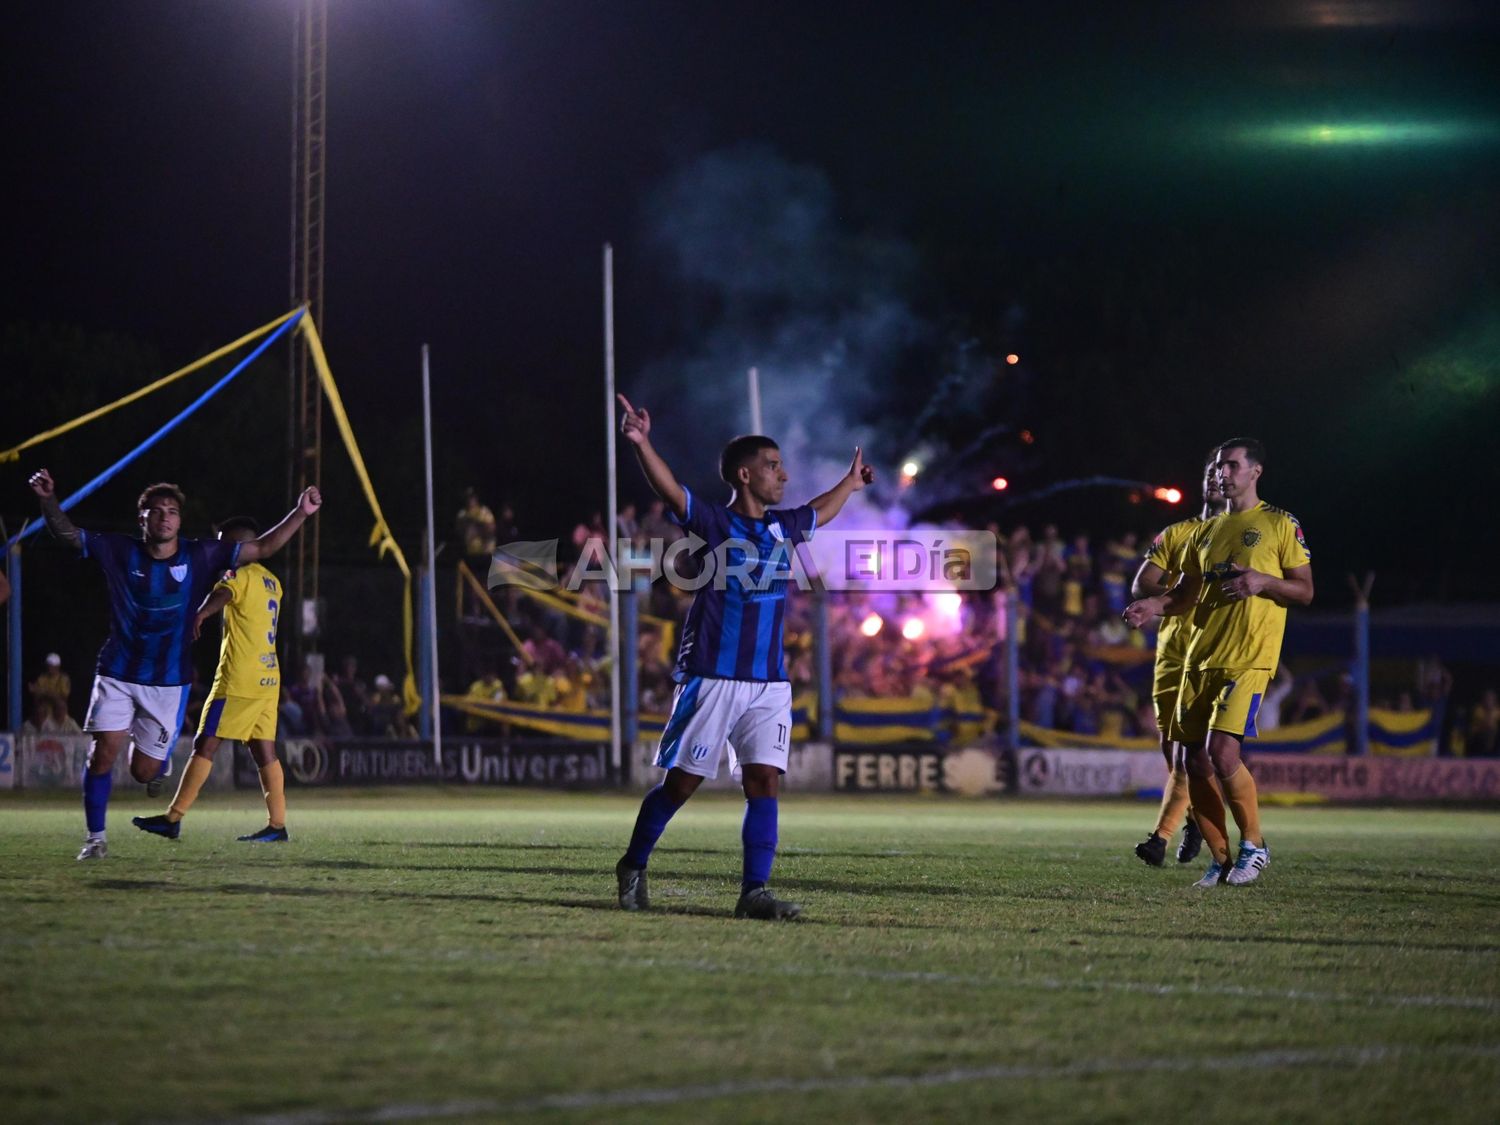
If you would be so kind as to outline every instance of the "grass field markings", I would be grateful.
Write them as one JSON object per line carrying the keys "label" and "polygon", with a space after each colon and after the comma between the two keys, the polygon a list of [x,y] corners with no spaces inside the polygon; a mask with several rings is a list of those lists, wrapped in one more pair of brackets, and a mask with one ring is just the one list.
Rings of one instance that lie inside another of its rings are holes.
{"label": "grass field markings", "polygon": [[1428,1060],[1500,1058],[1500,1043],[1446,1047],[1423,1047],[1408,1045],[1347,1046],[1257,1052],[1229,1057],[1096,1058],[1055,1065],[1014,1064],[956,1068],[904,1074],[859,1074],[809,1078],[781,1077],[678,1086],[631,1088],[545,1095],[515,1100],[473,1099],[431,1103],[395,1103],[368,1109],[311,1109],[236,1118],[229,1125],[323,1125],[335,1122],[388,1122],[451,1117],[474,1116],[498,1118],[556,1110],[589,1110],[669,1105],[778,1094],[807,1094],[870,1090],[932,1088],[975,1083],[1062,1080],[1104,1076],[1213,1071],[1267,1071],[1318,1066],[1361,1067]]}

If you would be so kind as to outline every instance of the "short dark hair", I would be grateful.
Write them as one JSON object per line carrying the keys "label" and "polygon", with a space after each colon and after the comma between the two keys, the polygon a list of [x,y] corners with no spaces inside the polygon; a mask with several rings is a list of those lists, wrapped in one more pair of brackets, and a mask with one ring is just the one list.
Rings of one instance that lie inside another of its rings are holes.
{"label": "short dark hair", "polygon": [[720,476],[730,486],[737,486],[736,474],[738,470],[751,460],[763,449],[779,449],[779,445],[772,439],[763,435],[741,435],[730,441],[723,449],[720,460]]}
{"label": "short dark hair", "polygon": [[157,482],[146,487],[140,495],[137,502],[137,512],[144,512],[150,508],[152,500],[160,496],[169,497],[176,502],[180,511],[185,504],[185,495],[178,485],[168,482]]}
{"label": "short dark hair", "polygon": [[1265,449],[1263,443],[1257,439],[1245,437],[1232,439],[1221,443],[1215,450],[1216,456],[1225,450],[1235,448],[1241,448],[1245,450],[1246,460],[1254,464],[1264,466],[1265,462]]}
{"label": "short dark hair", "polygon": [[247,516],[233,516],[220,522],[216,526],[216,532],[221,535],[237,530],[247,530],[254,536],[258,537],[261,532],[260,524],[254,518]]}

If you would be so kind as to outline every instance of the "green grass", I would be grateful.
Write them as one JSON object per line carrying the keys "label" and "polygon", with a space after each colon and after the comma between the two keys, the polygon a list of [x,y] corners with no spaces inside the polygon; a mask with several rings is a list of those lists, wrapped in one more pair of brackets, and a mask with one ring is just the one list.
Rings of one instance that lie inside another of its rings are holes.
{"label": "green grass", "polygon": [[131,793],[113,803],[109,860],[76,864],[81,816],[75,796],[0,794],[0,1103],[5,1121],[280,1119],[307,1123],[405,1114],[463,1121],[1182,1121],[1492,1121],[1500,1116],[1500,815],[1473,811],[1267,810],[1273,866],[1249,889],[1193,890],[1201,866],[1146,869],[1130,853],[1155,815],[1147,805],[794,796],[784,801],[776,889],[807,907],[802,923],[735,922],[740,802],[703,794],[676,818],[652,864],[654,911],[639,917],[614,908],[612,867],[630,831],[636,800],[622,796],[422,791],[291,795],[292,844],[249,846],[232,839],[262,822],[258,802],[244,795],[205,794],[176,844],[135,832],[128,821],[148,804]]}

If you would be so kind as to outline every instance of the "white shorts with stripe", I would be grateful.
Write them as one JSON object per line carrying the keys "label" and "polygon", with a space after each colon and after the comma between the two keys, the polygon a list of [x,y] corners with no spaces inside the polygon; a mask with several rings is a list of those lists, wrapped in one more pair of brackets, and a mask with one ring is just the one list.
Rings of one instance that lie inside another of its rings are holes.
{"label": "white shorts with stripe", "polygon": [[129,731],[136,749],[141,753],[160,762],[168,757],[182,728],[190,690],[189,685],[158,686],[137,684],[100,675],[95,678],[83,729],[87,732],[100,733]]}
{"label": "white shorts with stripe", "polygon": [[704,778],[717,778],[723,754],[728,751],[732,773],[749,764],[770,765],[786,773],[791,725],[791,690],[788,682],[766,682],[692,677],[677,687],[670,716],[660,741],[656,764],[663,768],[676,768]]}

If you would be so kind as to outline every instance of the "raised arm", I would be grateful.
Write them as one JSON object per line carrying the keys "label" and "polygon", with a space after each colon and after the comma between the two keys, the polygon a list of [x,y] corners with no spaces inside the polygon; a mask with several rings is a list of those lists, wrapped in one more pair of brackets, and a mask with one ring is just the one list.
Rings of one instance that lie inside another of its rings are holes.
{"label": "raised arm", "polygon": [[856,447],[849,471],[834,487],[810,501],[810,505],[817,514],[817,526],[822,527],[833,520],[853,493],[861,490],[874,481],[874,469],[863,462],[861,449]]}
{"label": "raised arm", "polygon": [[297,506],[279,523],[257,539],[247,541],[241,544],[238,559],[243,563],[269,558],[282,548],[309,517],[315,514],[321,507],[321,494],[316,486],[310,486],[301,493]]}
{"label": "raised arm", "polygon": [[48,527],[56,538],[78,550],[83,550],[83,536],[61,508],[55,494],[55,484],[48,471],[44,468],[38,470],[28,478],[28,484],[38,496],[43,517]]}
{"label": "raised arm", "polygon": [[213,589],[205,599],[195,614],[193,624],[193,640],[199,639],[204,622],[220,612],[232,599],[231,591],[220,586]]}
{"label": "raised arm", "polygon": [[687,517],[687,493],[650,441],[651,418],[647,410],[634,408],[622,394],[617,394],[617,398],[624,411],[621,421],[621,431],[624,438],[634,446],[637,458],[651,488],[680,521]]}

